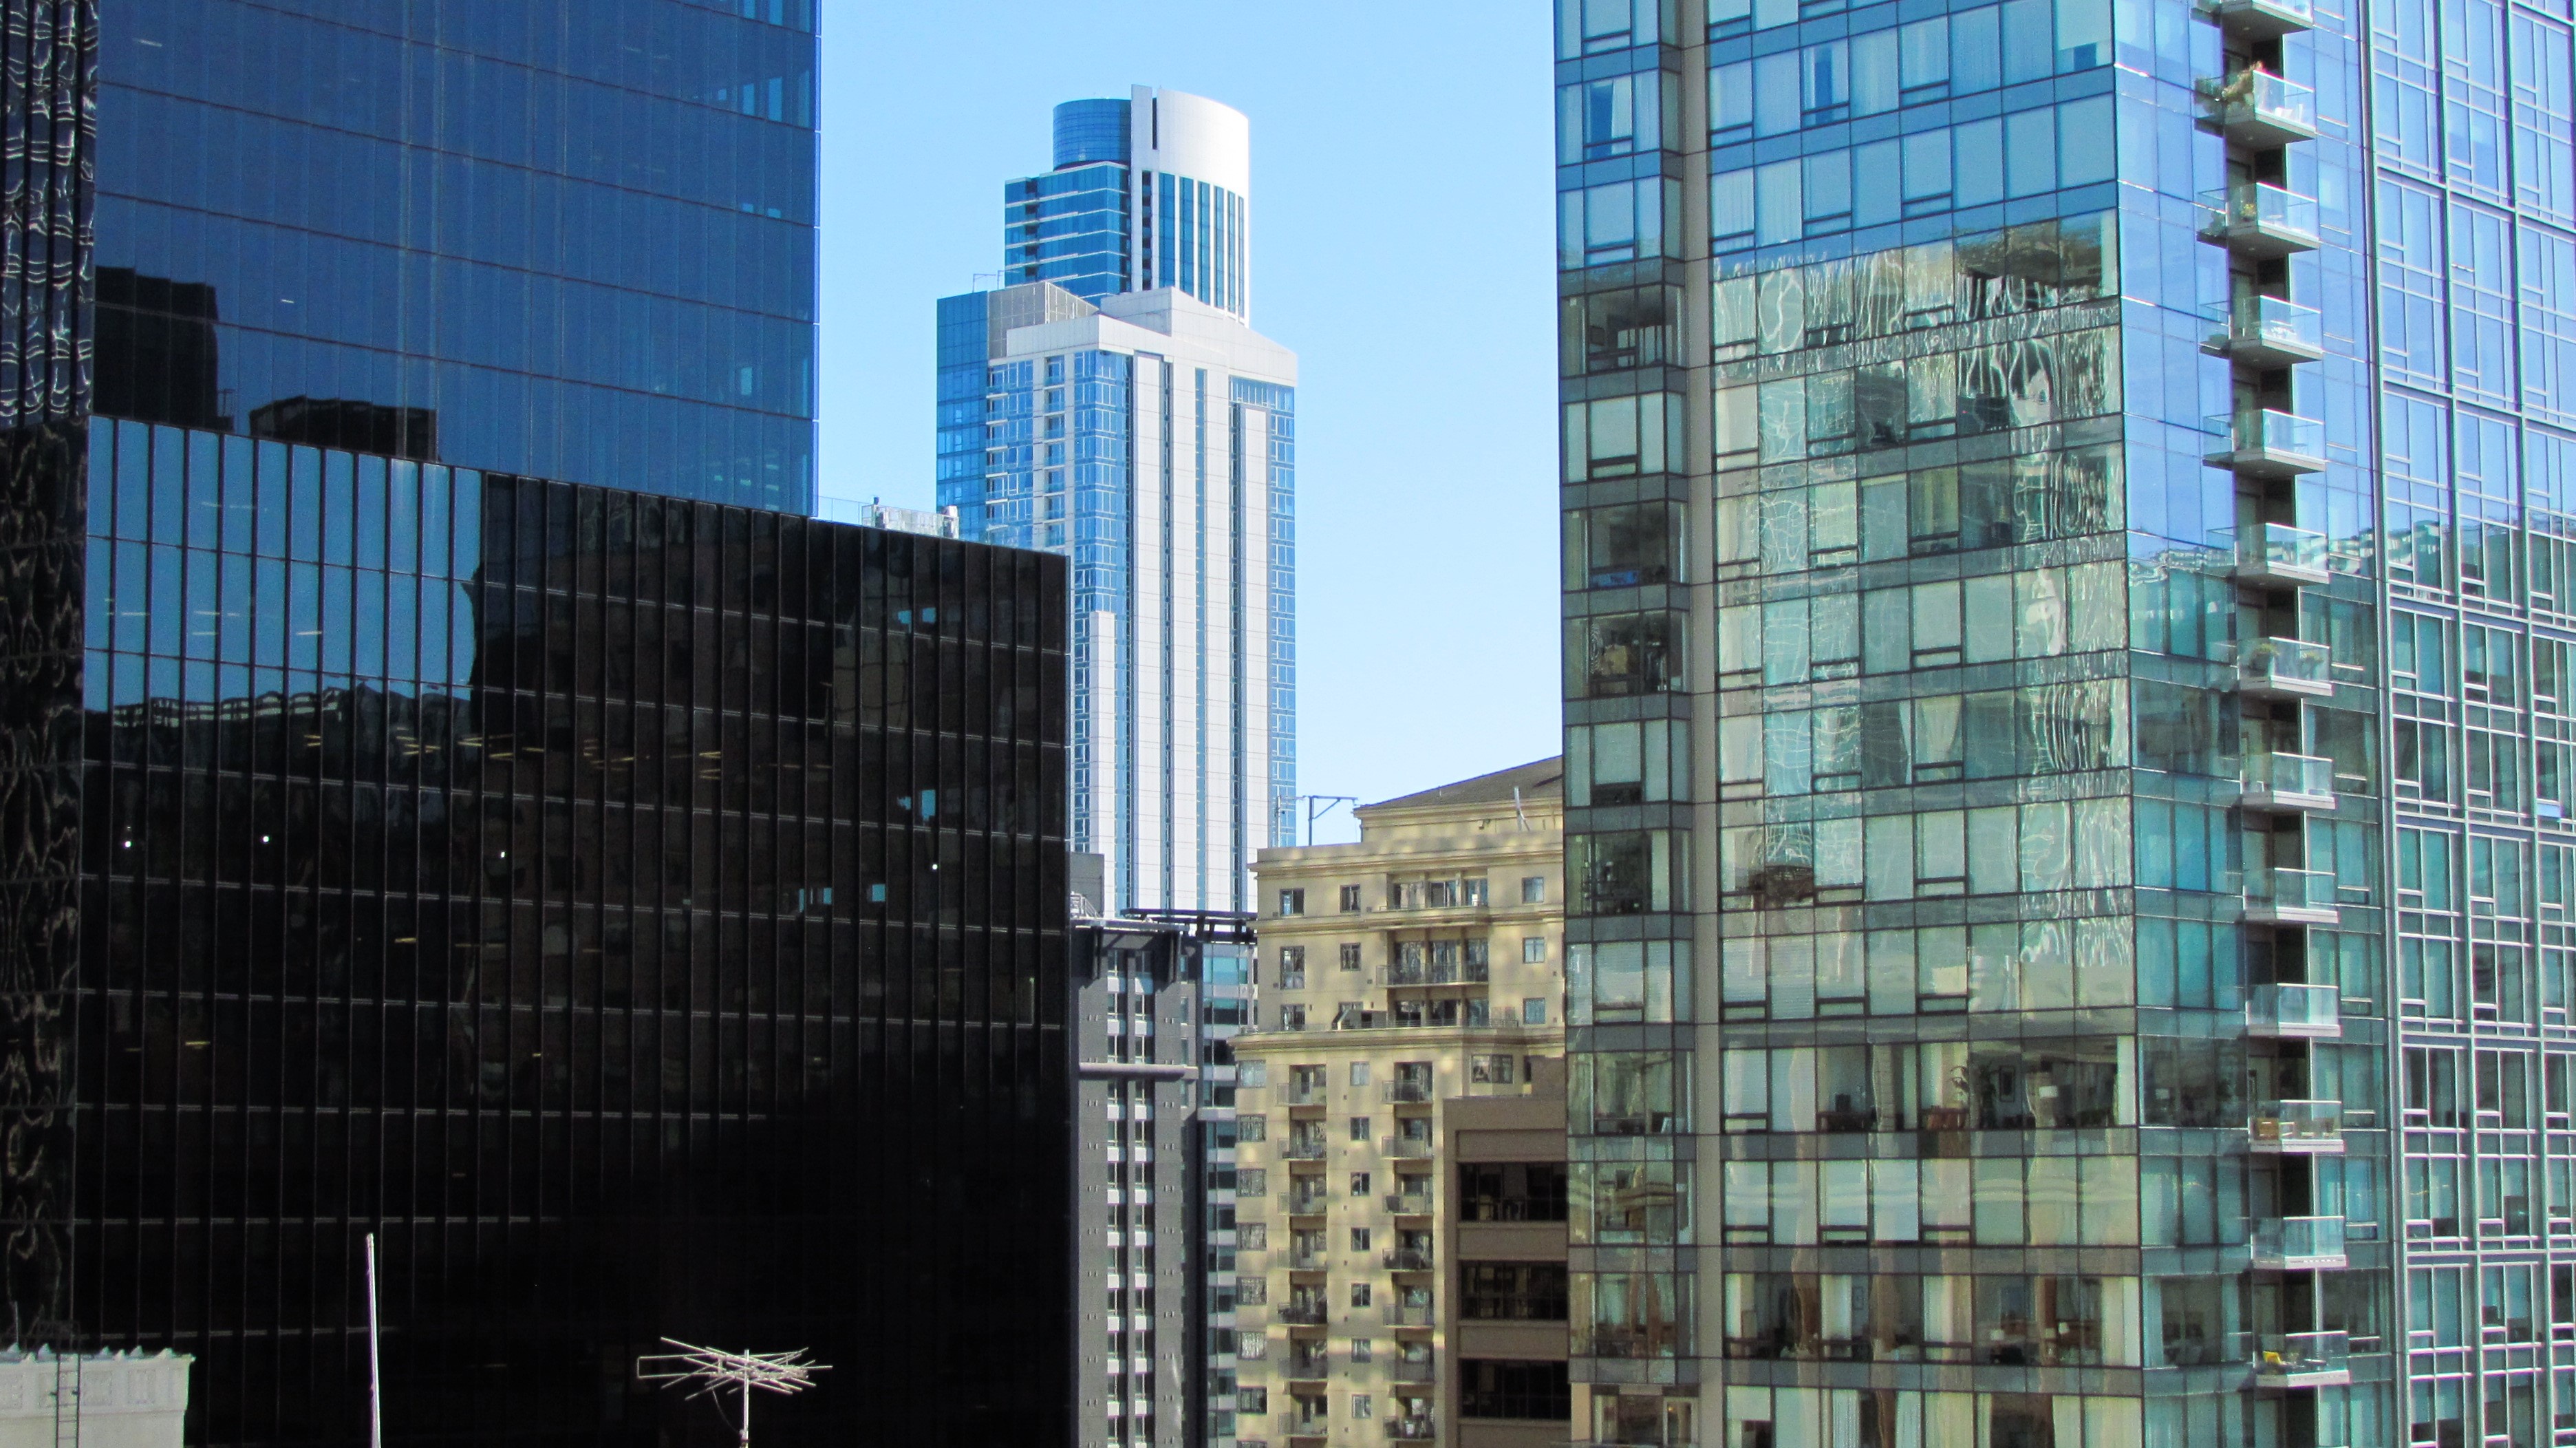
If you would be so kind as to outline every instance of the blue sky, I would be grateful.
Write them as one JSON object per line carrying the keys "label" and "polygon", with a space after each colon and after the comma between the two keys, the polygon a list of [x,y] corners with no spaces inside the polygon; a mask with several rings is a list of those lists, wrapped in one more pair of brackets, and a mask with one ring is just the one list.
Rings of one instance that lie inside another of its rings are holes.
{"label": "blue sky", "polygon": [[934,301],[1000,269],[1000,185],[1047,166],[1053,103],[1152,84],[1213,96],[1249,114],[1254,138],[1254,326],[1300,352],[1300,790],[1379,799],[1554,753],[1557,737],[1550,8],[1544,0],[950,0],[929,4],[855,2],[827,6],[824,33],[822,487],[826,493],[926,506],[932,493]]}

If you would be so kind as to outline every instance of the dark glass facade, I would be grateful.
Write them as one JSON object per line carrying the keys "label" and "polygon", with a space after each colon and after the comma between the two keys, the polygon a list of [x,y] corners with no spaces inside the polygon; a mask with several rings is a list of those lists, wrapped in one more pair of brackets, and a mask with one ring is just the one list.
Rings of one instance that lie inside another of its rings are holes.
{"label": "dark glass facade", "polygon": [[33,1229],[68,1245],[44,1310],[91,1346],[195,1353],[191,1444],[348,1443],[365,1431],[364,1233],[382,1243],[387,1437],[401,1443],[678,1443],[732,1438],[717,1409],[635,1381],[631,1363],[663,1336],[755,1350],[807,1347],[833,1370],[806,1396],[756,1404],[763,1442],[1053,1443],[1070,1432],[1071,1050],[1065,1035],[1065,565],[1060,559],[730,507],[106,419],[92,428],[80,726],[56,735],[79,759],[78,811],[46,818],[78,847],[77,907],[12,882],[12,900],[52,901],[59,929],[13,962],[77,959],[75,986],[27,1037],[78,1082],[66,1131],[69,1191]]}
{"label": "dark glass facade", "polygon": [[98,268],[101,414],[775,509],[810,512],[813,490],[816,151],[813,0],[120,0],[107,10],[99,51]]}

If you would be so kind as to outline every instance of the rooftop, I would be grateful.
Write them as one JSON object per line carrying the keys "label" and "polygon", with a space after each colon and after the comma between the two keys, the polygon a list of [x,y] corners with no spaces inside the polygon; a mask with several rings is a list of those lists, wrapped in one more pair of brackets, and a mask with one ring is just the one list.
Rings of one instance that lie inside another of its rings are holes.
{"label": "rooftop", "polygon": [[1495,804],[1521,800],[1554,799],[1562,796],[1562,757],[1552,757],[1412,794],[1361,806],[1360,812]]}

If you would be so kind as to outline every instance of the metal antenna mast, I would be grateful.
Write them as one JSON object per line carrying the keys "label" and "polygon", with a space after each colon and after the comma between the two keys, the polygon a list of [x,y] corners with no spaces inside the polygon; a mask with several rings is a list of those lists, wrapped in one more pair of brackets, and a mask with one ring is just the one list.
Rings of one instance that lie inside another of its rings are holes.
{"label": "metal antenna mast", "polygon": [[738,1442],[741,1448],[750,1448],[750,1392],[755,1388],[788,1396],[813,1385],[811,1375],[828,1370],[828,1366],[806,1361],[807,1348],[772,1354],[736,1353],[691,1345],[664,1337],[661,1342],[680,1350],[676,1353],[640,1356],[636,1366],[640,1381],[696,1383],[690,1398],[715,1395],[730,1385],[740,1392]]}

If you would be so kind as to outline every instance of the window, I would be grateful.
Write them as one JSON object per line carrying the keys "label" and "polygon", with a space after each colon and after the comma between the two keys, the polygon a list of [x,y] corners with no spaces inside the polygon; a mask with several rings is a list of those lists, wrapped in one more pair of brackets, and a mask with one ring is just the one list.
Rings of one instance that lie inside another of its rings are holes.
{"label": "window", "polygon": [[1547,1001],[1540,997],[1524,998],[1522,1009],[1522,1022],[1528,1025],[1545,1025],[1548,1018]]}
{"label": "window", "polygon": [[1566,1318],[1568,1279],[1564,1264],[1471,1261],[1461,1263],[1461,1317],[1472,1320],[1561,1322]]}
{"label": "window", "polygon": [[1339,910],[1345,913],[1356,913],[1362,909],[1361,885],[1347,884],[1339,888]]}
{"label": "window", "polygon": [[1354,1087],[1360,1087],[1368,1084],[1370,1076],[1369,1062],[1364,1061],[1353,1061],[1348,1066],[1348,1083]]}
{"label": "window", "polygon": [[1363,1198],[1370,1194],[1371,1188],[1371,1173],[1364,1171],[1350,1173],[1349,1179],[1349,1196],[1356,1198]]}
{"label": "window", "polygon": [[1528,936],[1523,938],[1522,947],[1522,959],[1524,963],[1544,963],[1548,958],[1547,940],[1542,936]]}
{"label": "window", "polygon": [[1461,1417],[1563,1422],[1571,1418],[1568,1364],[1562,1361],[1514,1361],[1464,1359],[1459,1363]]}
{"label": "window", "polygon": [[1350,1345],[1350,1357],[1353,1364],[1367,1363],[1372,1360],[1373,1345],[1370,1339],[1352,1339]]}
{"label": "window", "polygon": [[1521,902],[1525,904],[1540,904],[1546,902],[1546,877],[1542,875],[1523,877],[1520,882]]}
{"label": "window", "polygon": [[1371,1139],[1372,1131],[1370,1118],[1364,1117],[1349,1118],[1348,1125],[1350,1142],[1364,1144]]}
{"label": "window", "polygon": [[1279,986],[1284,989],[1302,989],[1305,985],[1305,952],[1303,947],[1287,946],[1280,949],[1278,962],[1279,968]]}
{"label": "window", "polygon": [[[1338,945],[1338,957],[1340,969],[1348,971],[1355,971],[1362,968],[1362,946],[1356,942],[1346,942]],[[1359,887],[1345,887],[1354,891]]]}
{"label": "window", "polygon": [[1470,1081],[1479,1084],[1510,1085],[1515,1081],[1515,1057],[1508,1055],[1476,1055],[1469,1058]]}
{"label": "window", "polygon": [[[1354,1394],[1351,1399],[1352,1417],[1364,1421],[1373,1417],[1373,1406],[1371,1394]],[[1362,1288],[1355,1291],[1355,1297],[1366,1290]],[[1354,1305],[1363,1305],[1355,1301]]]}
{"label": "window", "polygon": [[1357,1308],[1365,1308],[1371,1306],[1371,1284],[1364,1282],[1351,1284],[1350,1299],[1350,1306]]}
{"label": "window", "polygon": [[1300,1004],[1280,1006],[1279,1029],[1289,1031],[1304,1031],[1307,1026],[1307,1014],[1306,1007]]}
{"label": "window", "polygon": [[1349,1238],[1350,1250],[1356,1253],[1364,1253],[1371,1250],[1371,1230],[1366,1227],[1354,1227],[1349,1229]]}
{"label": "window", "polygon": [[1300,916],[1304,914],[1305,893],[1302,888],[1279,890],[1277,915],[1284,917]]}

